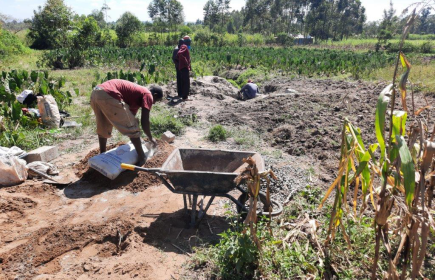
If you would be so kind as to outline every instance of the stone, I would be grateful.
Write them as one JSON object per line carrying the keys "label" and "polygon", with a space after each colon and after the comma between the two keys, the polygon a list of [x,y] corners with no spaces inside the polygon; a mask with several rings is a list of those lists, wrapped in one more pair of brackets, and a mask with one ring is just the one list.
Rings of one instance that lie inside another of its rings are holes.
{"label": "stone", "polygon": [[297,94],[300,93],[295,90],[290,88],[287,88],[285,91],[285,93],[296,94]]}
{"label": "stone", "polygon": [[25,159],[27,163],[30,163],[35,161],[39,161],[48,162],[58,157],[59,156],[58,147],[56,146],[44,146],[36,149],[28,153]]}
{"label": "stone", "polygon": [[175,140],[175,136],[172,132],[168,131],[167,131],[162,135],[161,139],[167,142],[167,143],[171,143]]}

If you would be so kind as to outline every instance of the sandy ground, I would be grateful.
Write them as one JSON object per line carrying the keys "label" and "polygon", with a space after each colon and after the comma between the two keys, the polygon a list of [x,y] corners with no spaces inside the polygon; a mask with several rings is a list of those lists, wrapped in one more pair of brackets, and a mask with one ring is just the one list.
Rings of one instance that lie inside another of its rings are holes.
{"label": "sandy ground", "polygon": [[[150,179],[128,171],[115,183],[99,179],[98,174],[83,176],[74,167],[98,146],[96,136],[84,136],[80,140],[66,141],[58,146],[63,156],[54,161],[63,175],[71,179],[73,183],[65,187],[57,187],[37,181],[28,181],[18,186],[0,188],[0,279],[177,279],[189,273],[185,264],[194,245],[212,243],[220,239],[217,234],[229,227],[225,219],[224,199],[219,199],[214,202],[205,219],[198,228],[188,229],[189,218],[184,211],[182,196],[172,193],[162,185]],[[339,82],[327,80],[278,80],[265,83],[262,89],[265,96],[245,102],[233,99],[235,88],[219,79],[206,78],[192,85],[193,101],[181,103],[167,103],[179,110],[179,116],[196,114],[201,122],[218,123],[226,125],[251,127],[265,138],[262,149],[266,151],[280,150],[284,155],[277,161],[268,161],[269,165],[275,165],[283,170],[280,174],[284,177],[280,191],[281,199],[292,191],[305,186],[302,171],[313,167],[317,176],[311,183],[325,187],[334,177],[339,149],[341,127],[344,118],[349,116],[367,135],[373,134],[373,122],[377,96],[384,85],[355,82]],[[214,144],[203,139],[207,132],[202,127],[188,127],[183,136],[176,139],[173,147],[218,148],[237,149],[237,145],[230,141]],[[81,147],[79,152],[67,153],[71,146]],[[167,85],[166,90],[174,94],[175,85]],[[420,107],[426,103],[420,96],[416,103]],[[434,97],[428,97],[428,102],[433,103]],[[155,162],[154,166],[161,164],[161,160]],[[426,123],[431,130],[433,123]],[[374,137],[368,136],[367,141],[371,141]],[[288,181],[296,177],[300,178],[295,181]],[[132,184],[133,188],[124,188]]]}

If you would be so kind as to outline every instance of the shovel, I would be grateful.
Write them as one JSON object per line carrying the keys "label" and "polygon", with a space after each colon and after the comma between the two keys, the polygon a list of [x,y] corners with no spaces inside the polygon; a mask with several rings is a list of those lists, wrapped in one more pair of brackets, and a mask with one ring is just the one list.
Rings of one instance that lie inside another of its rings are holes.
{"label": "shovel", "polygon": [[[54,177],[48,175],[33,168],[29,167],[29,171],[30,170],[35,173],[44,178],[49,179],[47,180],[42,181],[46,183],[57,184],[66,185],[70,183],[71,183],[71,181],[59,180],[54,178]],[[61,179],[63,179],[62,177]]]}

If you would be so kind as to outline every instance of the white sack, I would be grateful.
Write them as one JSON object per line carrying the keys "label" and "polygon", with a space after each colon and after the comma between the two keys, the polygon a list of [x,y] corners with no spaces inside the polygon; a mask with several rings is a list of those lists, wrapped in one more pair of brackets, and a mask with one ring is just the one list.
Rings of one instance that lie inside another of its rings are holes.
{"label": "white sack", "polygon": [[[135,164],[138,160],[138,156],[133,144],[129,143],[93,157],[88,161],[88,166],[98,171],[105,176],[112,180],[116,178],[120,173],[124,171],[121,167],[121,163],[131,164]],[[147,154],[148,150],[143,144],[142,146],[144,150],[145,154]]]}
{"label": "white sack", "polygon": [[0,154],[0,185],[7,186],[18,184],[24,181],[27,177],[27,173],[26,162],[10,154]]}
{"label": "white sack", "polygon": [[22,104],[29,94],[33,94],[33,91],[31,90],[24,90],[23,92],[16,97],[17,101],[18,101]]}
{"label": "white sack", "polygon": [[38,107],[42,120],[43,124],[49,127],[55,128],[59,128],[61,118],[57,104],[53,96],[51,95],[46,95],[44,96],[38,96],[37,99]]}
{"label": "white sack", "polygon": [[14,146],[10,148],[2,147],[0,147],[0,156],[6,154],[10,154],[14,156],[19,156],[26,153],[24,151],[18,147]]}
{"label": "white sack", "polygon": [[28,164],[27,163],[27,168],[29,168],[28,172],[29,177],[40,177],[40,175],[34,172],[30,169],[31,168],[42,173],[49,175],[57,175],[60,173],[59,172],[56,166],[50,163],[40,161],[36,161]]}

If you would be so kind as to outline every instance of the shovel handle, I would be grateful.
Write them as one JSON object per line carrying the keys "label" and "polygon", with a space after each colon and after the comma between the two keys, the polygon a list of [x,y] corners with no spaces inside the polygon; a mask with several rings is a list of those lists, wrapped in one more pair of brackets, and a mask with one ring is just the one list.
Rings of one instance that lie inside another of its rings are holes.
{"label": "shovel handle", "polygon": [[154,168],[145,168],[134,165],[129,164],[121,163],[121,168],[134,171],[138,171],[153,172],[160,172],[161,170],[162,169]]}

